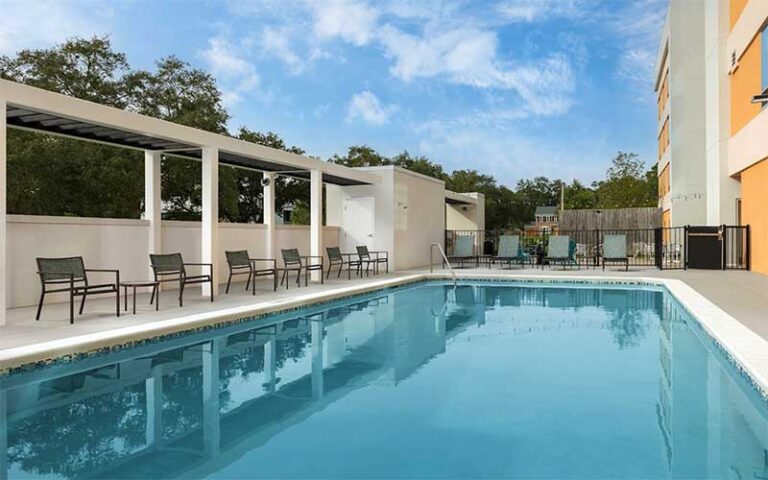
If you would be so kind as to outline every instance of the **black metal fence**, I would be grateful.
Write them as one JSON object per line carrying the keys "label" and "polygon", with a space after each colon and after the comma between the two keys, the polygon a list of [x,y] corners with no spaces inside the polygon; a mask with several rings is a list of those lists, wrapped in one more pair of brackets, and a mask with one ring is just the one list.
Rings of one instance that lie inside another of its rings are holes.
{"label": "black metal fence", "polygon": [[[576,260],[583,266],[601,266],[603,239],[605,235],[617,234],[626,235],[628,261],[630,266],[641,267],[656,267],[660,269],[687,269],[688,241],[688,227],[667,227],[661,228],[610,230],[563,230],[556,233],[560,235],[568,235],[576,244]],[[506,234],[519,236],[521,247],[533,258],[542,257],[547,247],[550,234],[544,233],[534,234],[500,230],[447,230],[445,237],[445,249],[448,256],[453,256],[457,237],[462,236],[474,236],[474,255],[494,256],[498,253],[499,237]],[[749,226],[723,226],[719,228],[722,233],[721,251],[713,253],[722,256],[722,269],[749,269]]]}

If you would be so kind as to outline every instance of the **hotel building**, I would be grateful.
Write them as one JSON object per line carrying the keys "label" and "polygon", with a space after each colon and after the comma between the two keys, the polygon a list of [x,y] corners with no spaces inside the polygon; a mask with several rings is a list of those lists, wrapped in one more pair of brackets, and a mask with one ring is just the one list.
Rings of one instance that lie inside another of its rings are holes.
{"label": "hotel building", "polygon": [[670,0],[657,60],[655,87],[658,103],[658,144],[659,204],[663,211],[663,223],[668,226],[737,224],[750,225],[752,238],[752,270],[768,274],[768,114],[759,96],[768,92],[768,34],[764,31],[768,20],[768,0]]}

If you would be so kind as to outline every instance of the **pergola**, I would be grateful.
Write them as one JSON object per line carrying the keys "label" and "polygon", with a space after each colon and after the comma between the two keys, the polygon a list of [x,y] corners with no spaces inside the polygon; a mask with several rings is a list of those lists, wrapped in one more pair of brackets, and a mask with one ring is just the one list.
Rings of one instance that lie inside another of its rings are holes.
{"label": "pergola", "polygon": [[264,187],[264,223],[267,228],[267,256],[275,258],[275,227],[274,223],[275,197],[274,179],[277,174],[310,180],[310,255],[323,255],[322,234],[323,182],[342,186],[373,184],[380,180],[373,174],[217,134],[0,79],[0,111],[5,112],[0,118],[0,246],[0,278],[4,279],[0,292],[0,325],[5,324],[6,302],[7,191],[7,128],[17,128],[145,151],[145,218],[150,221],[149,252],[162,252],[161,215],[161,155],[171,155],[202,161],[202,262],[216,263],[218,230],[218,165],[222,164],[262,171],[269,184]]}

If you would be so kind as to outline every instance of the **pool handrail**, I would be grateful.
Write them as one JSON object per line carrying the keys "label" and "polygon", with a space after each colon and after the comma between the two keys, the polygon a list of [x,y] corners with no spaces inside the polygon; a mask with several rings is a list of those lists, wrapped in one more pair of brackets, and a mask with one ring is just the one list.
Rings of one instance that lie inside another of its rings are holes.
{"label": "pool handrail", "polygon": [[442,257],[444,263],[449,270],[452,276],[454,287],[457,283],[457,279],[454,271],[440,243],[432,243],[430,246],[430,273],[433,273],[433,268],[434,264],[433,259],[433,255],[434,247],[437,247]]}

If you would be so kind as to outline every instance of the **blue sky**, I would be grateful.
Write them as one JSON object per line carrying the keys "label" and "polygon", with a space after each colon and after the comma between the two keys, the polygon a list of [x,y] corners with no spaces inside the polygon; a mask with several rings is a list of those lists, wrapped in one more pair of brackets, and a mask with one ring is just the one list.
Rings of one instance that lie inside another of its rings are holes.
{"label": "blue sky", "polygon": [[134,68],[151,68],[155,59],[173,54],[216,75],[225,96],[233,130],[242,125],[261,131],[272,131],[311,154],[325,158],[356,144],[366,144],[389,156],[407,150],[443,164],[446,169],[472,168],[490,174],[507,185],[536,175],[590,181],[601,178],[616,150],[638,152],[648,166],[655,161],[656,117],[652,73],[667,0],[247,0],[233,1],[132,0],[107,2],[91,0],[16,1],[0,0],[0,54],[53,45],[70,36],[110,35],[115,48],[125,52]]}

